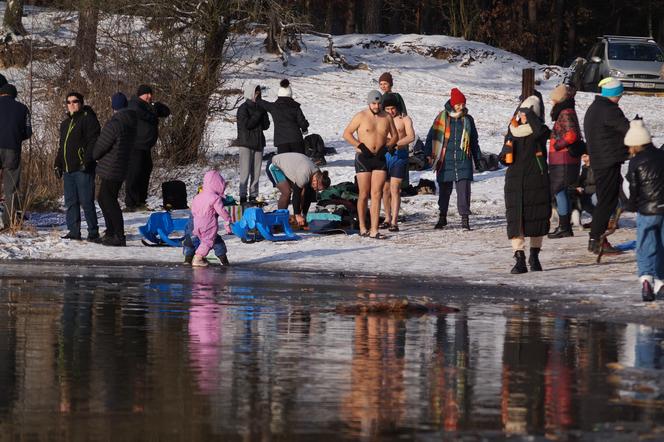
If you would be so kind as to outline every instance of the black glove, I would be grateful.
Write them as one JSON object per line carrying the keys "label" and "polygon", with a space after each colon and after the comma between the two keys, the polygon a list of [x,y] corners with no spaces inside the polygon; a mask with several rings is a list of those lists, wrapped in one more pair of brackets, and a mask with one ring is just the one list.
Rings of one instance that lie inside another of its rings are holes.
{"label": "black glove", "polygon": [[381,160],[385,160],[385,157],[388,151],[388,150],[387,146],[384,146],[378,150],[375,155],[376,157],[377,158]]}
{"label": "black glove", "polygon": [[397,148],[397,146],[393,146],[395,145],[391,146],[388,146],[388,152],[392,155],[396,152]]}
{"label": "black glove", "polygon": [[359,148],[363,155],[364,155],[367,157],[373,157],[374,155],[365,145],[364,143],[360,143],[357,147]]}
{"label": "black glove", "polygon": [[56,166],[54,168],[54,172],[56,176],[58,179],[62,179],[63,175],[63,171],[60,167]]}

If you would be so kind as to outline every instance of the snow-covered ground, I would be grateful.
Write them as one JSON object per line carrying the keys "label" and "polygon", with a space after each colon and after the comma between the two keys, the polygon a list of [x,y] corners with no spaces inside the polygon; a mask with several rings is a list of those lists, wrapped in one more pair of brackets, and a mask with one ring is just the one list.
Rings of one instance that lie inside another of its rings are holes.
{"label": "snow-covered ground", "polygon": [[[562,68],[539,66],[513,54],[479,43],[441,36],[397,35],[354,35],[334,37],[335,45],[350,63],[366,63],[371,70],[343,71],[332,65],[321,63],[328,41],[312,36],[305,37],[306,50],[290,57],[288,66],[261,49],[262,35],[244,38],[242,57],[251,63],[232,79],[232,86],[240,88],[246,82],[257,82],[268,87],[264,98],[274,101],[280,78],[290,78],[294,94],[311,124],[310,132],[319,133],[328,145],[337,149],[338,154],[328,157],[328,167],[334,183],[354,180],[353,151],[342,139],[343,130],[354,113],[364,109],[367,91],[378,88],[377,79],[383,71],[390,71],[395,79],[394,90],[402,94],[419,136],[424,138],[434,118],[448,98],[451,87],[458,87],[467,97],[467,105],[477,124],[482,151],[497,153],[501,148],[505,127],[518,102],[522,68],[535,67],[544,97],[561,81]],[[634,251],[615,257],[606,257],[601,265],[594,264],[595,257],[586,251],[587,234],[577,229],[575,238],[545,241],[541,258],[545,271],[516,276],[508,274],[514,261],[505,228],[503,197],[504,170],[478,174],[472,189],[472,232],[460,231],[453,195],[450,212],[451,225],[441,232],[431,229],[437,216],[437,196],[404,197],[403,212],[407,219],[400,232],[383,242],[356,236],[305,236],[297,242],[243,244],[235,237],[226,237],[230,262],[254,268],[318,270],[432,278],[456,277],[475,283],[500,284],[540,288],[555,292],[587,296],[588,302],[604,302],[639,306],[640,294],[636,280]],[[82,242],[63,241],[58,238],[65,232],[63,213],[34,217],[35,233],[0,237],[0,257],[8,259],[47,259],[179,262],[182,254],[175,248],[142,247],[137,229],[147,219],[147,213],[124,214],[129,242],[127,248],[110,248]],[[638,114],[644,116],[657,144],[663,142],[664,122],[661,97],[624,96],[621,105],[629,119]],[[222,155],[237,153],[231,142],[237,136],[233,119],[219,119],[212,123],[209,133],[214,147],[210,155],[210,166],[214,167]],[[191,198],[207,167],[189,167],[183,174]],[[635,238],[634,217],[626,214],[621,230],[612,238],[617,243]],[[578,93],[577,110],[581,120],[593,98],[592,94]],[[237,198],[237,170],[222,168],[232,194]],[[275,193],[263,175],[260,192],[274,207]],[[448,61],[425,55],[438,48],[446,48],[455,55]],[[160,208],[159,183],[154,182],[148,206]],[[416,184],[420,178],[434,179],[433,172],[411,172],[410,181]],[[4,71],[10,81],[20,82],[21,71]],[[273,149],[271,128],[267,133],[268,151]]]}

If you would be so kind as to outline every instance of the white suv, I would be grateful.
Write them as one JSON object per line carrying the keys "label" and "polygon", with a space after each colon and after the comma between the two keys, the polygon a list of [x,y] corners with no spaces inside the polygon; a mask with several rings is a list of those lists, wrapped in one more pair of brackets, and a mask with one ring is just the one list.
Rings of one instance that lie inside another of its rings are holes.
{"label": "white suv", "polygon": [[626,90],[638,92],[664,94],[664,52],[652,38],[642,37],[612,36],[602,36],[589,52],[587,59],[576,59],[573,76],[574,83],[579,90],[594,92],[598,91],[598,82],[607,77],[613,77],[621,80]]}

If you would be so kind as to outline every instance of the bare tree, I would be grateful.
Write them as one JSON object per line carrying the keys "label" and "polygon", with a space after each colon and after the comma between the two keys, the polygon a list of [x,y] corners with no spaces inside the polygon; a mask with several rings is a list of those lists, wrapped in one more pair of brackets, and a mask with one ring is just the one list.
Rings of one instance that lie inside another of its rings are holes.
{"label": "bare tree", "polygon": [[28,34],[22,23],[24,0],[7,0],[7,4],[4,16],[3,25],[5,32],[21,36]]}
{"label": "bare tree", "polygon": [[90,77],[93,72],[96,59],[97,31],[99,20],[99,5],[97,0],[78,0],[79,22],[75,45],[70,54],[70,66],[75,75],[82,69],[86,71]]}
{"label": "bare tree", "polygon": [[363,32],[368,34],[379,33],[381,29],[381,18],[382,0],[364,0],[364,27]]}

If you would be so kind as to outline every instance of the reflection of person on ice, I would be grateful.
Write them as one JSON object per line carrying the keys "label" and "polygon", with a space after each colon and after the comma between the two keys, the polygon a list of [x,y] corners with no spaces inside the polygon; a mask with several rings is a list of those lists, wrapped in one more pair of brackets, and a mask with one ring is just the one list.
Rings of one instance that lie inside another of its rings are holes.
{"label": "reflection of person on ice", "polygon": [[215,171],[209,171],[204,175],[203,189],[193,200],[191,207],[193,222],[193,228],[192,235],[200,239],[200,244],[197,248],[191,266],[204,267],[208,265],[205,258],[213,247],[222,265],[228,265],[228,260],[226,256],[226,247],[223,240],[218,234],[218,217],[221,216],[225,221],[227,233],[231,234],[230,223],[230,217],[224,206],[223,201],[226,183],[221,175]]}

